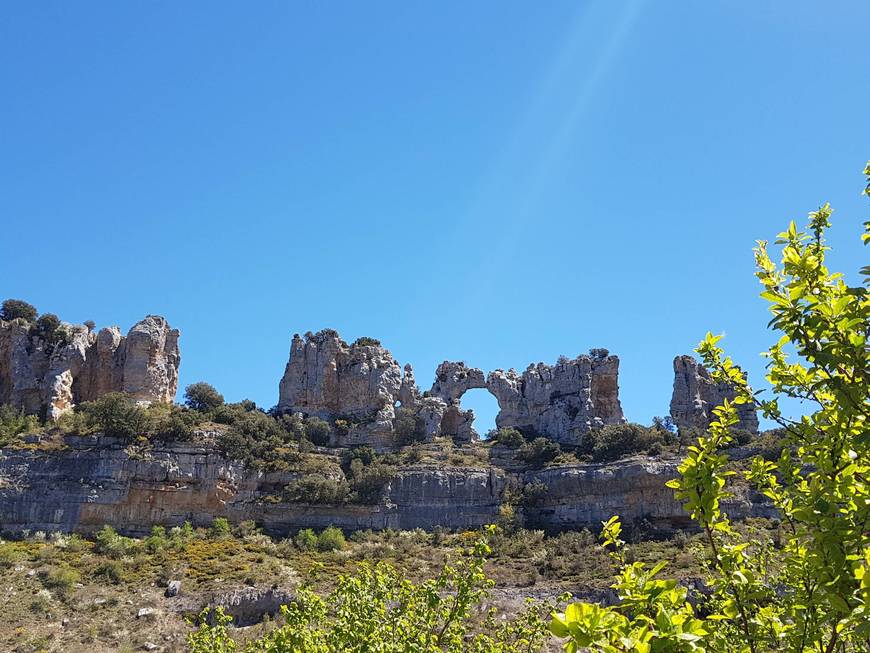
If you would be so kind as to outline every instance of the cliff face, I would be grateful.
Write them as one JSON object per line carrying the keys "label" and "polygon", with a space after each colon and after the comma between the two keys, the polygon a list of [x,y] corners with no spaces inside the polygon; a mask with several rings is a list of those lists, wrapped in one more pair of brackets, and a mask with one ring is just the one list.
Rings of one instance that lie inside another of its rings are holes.
{"label": "cliff face", "polygon": [[618,395],[618,375],[619,359],[615,356],[594,357],[581,356],[572,360],[563,360],[552,366],[541,363],[530,366],[520,376],[514,371],[494,370],[488,377],[487,386],[496,397],[500,408],[495,422],[500,427],[513,427],[527,433],[535,433],[566,444],[579,444],[584,434],[594,428],[625,421]]}
{"label": "cliff face", "polygon": [[[670,410],[672,418],[677,427],[699,431],[705,430],[713,418],[712,410],[726,399],[733,400],[735,396],[734,389],[729,385],[713,381],[707,369],[692,356],[684,355],[675,357],[673,364],[674,370],[674,382]],[[757,415],[752,406],[744,404],[736,406],[739,420],[737,427],[757,434],[759,425]]]}
{"label": "cliff face", "polygon": [[112,391],[129,392],[135,399],[146,402],[171,402],[176,395],[180,357],[178,346],[179,332],[170,328],[165,319],[158,316],[148,316],[133,327],[125,338],[116,327],[106,328],[95,334],[82,325],[64,325],[65,341],[54,345],[33,332],[28,324],[22,320],[0,321],[0,403],[11,405],[28,413],[42,413],[54,420],[78,403],[92,400]]}
{"label": "cliff face", "polygon": [[[90,532],[109,524],[126,533],[145,534],[154,525],[177,526],[187,520],[196,525],[208,525],[214,517],[224,516],[234,523],[253,519],[271,533],[284,534],[306,527],[323,528],[331,524],[347,529],[473,528],[497,521],[507,488],[538,481],[548,487],[543,501],[525,511],[529,525],[554,529],[593,527],[617,513],[628,523],[643,518],[665,527],[686,524],[686,515],[664,483],[675,475],[675,461],[634,459],[611,465],[587,464],[514,474],[498,468],[414,466],[402,468],[384,489],[378,505],[309,505],[276,501],[283,487],[299,477],[295,472],[261,473],[221,457],[210,446],[176,443],[154,446],[149,452],[134,454],[118,440],[95,437],[67,437],[65,450],[49,451],[21,448],[0,449],[0,531]],[[767,507],[740,496],[727,508],[736,516],[773,514]]]}
{"label": "cliff face", "polygon": [[325,330],[305,338],[294,336],[289,360],[279,387],[279,409],[286,412],[298,412],[327,419],[350,418],[361,421],[344,444],[388,444],[383,437],[391,431],[397,403],[417,414],[424,426],[424,437],[450,436],[460,442],[475,439],[477,434],[472,427],[474,412],[461,408],[461,398],[470,389],[485,388],[497,398],[500,409],[496,422],[499,427],[515,427],[528,434],[544,436],[566,444],[577,444],[590,429],[625,421],[618,395],[618,358],[614,356],[581,356],[572,360],[565,359],[552,366],[539,363],[522,372],[495,370],[487,377],[481,369],[468,367],[464,362],[445,361],[438,366],[433,387],[423,396],[416,387],[412,368],[406,364],[403,374],[399,365],[389,352],[379,345],[347,345],[335,331]]}

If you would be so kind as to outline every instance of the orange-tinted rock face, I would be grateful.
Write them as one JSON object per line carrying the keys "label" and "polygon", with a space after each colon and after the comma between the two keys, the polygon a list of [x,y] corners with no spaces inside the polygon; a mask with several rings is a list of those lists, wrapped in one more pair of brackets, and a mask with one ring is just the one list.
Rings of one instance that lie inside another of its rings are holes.
{"label": "orange-tinted rock face", "polygon": [[66,332],[66,341],[55,345],[46,342],[23,321],[0,322],[0,401],[29,413],[42,414],[54,419],[71,409],[78,403],[93,400],[109,392],[128,392],[134,399],[145,402],[171,402],[176,395],[180,357],[178,346],[179,332],[170,328],[165,319],[158,316],[148,316],[133,327],[125,338],[116,327],[103,329],[96,335],[81,325],[64,324],[61,328]]}

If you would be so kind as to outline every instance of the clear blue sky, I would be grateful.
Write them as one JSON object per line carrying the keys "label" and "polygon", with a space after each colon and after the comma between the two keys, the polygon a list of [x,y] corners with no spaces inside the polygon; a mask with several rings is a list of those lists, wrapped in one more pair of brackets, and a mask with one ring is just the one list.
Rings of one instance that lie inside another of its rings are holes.
{"label": "clear blue sky", "polygon": [[[836,207],[833,266],[853,275],[867,261],[857,236],[870,208],[860,194],[863,166],[870,154],[870,73],[867,56],[870,4],[863,2],[490,2],[309,2],[38,2],[5,3],[0,22],[0,296],[24,298],[71,321],[128,327],[147,313],[163,314],[182,331],[181,383],[210,380],[232,401],[248,396],[267,408],[275,403],[292,333],[333,326],[348,340],[367,334],[378,338],[428,386],[441,359],[461,359],[485,369],[517,367],[605,346],[621,357],[621,398],[629,419],[641,422],[668,411],[674,354],[688,353],[707,330],[727,333],[726,347],[759,381],[768,315],[753,278],[751,247],[827,199]],[[468,398],[484,431],[495,413],[495,400],[480,392]]]}

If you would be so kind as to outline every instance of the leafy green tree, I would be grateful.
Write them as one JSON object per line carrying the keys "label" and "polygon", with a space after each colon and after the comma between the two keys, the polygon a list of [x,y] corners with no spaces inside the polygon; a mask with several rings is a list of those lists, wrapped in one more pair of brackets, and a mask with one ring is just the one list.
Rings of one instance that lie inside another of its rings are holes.
{"label": "leafy green tree", "polygon": [[[514,620],[497,619],[495,610],[486,612],[482,623],[475,628],[476,617],[493,584],[484,571],[484,562],[491,549],[482,536],[472,548],[464,552],[455,563],[445,565],[437,577],[416,584],[406,579],[400,571],[388,563],[361,563],[354,575],[340,576],[336,589],[327,596],[321,596],[304,586],[298,590],[296,602],[282,608],[283,624],[246,648],[249,653],[504,653],[539,651],[548,637],[546,625],[541,617],[543,607],[530,607]],[[216,623],[209,626],[208,611],[201,613],[201,626],[188,639],[190,653],[223,653],[236,650],[226,626],[230,620],[220,612],[216,617]]]}
{"label": "leafy green tree", "polygon": [[202,412],[206,412],[216,409],[224,404],[224,397],[211,384],[204,382],[196,382],[186,387],[184,395],[185,399],[185,404],[190,408]]}
{"label": "leafy green tree", "polygon": [[31,322],[35,321],[38,314],[37,309],[26,301],[14,299],[7,299],[2,304],[2,308],[0,308],[0,319],[8,321],[19,318]]}
{"label": "leafy green tree", "polygon": [[517,449],[527,442],[520,431],[514,428],[506,427],[508,428],[500,428],[489,433],[488,439],[495,442],[500,445],[513,449]]}
{"label": "leafy green tree", "polygon": [[329,425],[325,420],[313,416],[305,419],[304,424],[306,438],[318,446],[327,446],[331,438],[331,429]]}
{"label": "leafy green tree", "polygon": [[[719,348],[720,337],[709,334],[697,348],[715,381],[732,384],[737,396],[714,410],[715,420],[689,451],[679,468],[680,476],[669,483],[705,534],[709,552],[708,595],[697,612],[685,600],[684,591],[656,578],[663,565],[650,568],[618,558],[620,571],[616,585],[621,602],[612,608],[577,603],[553,618],[552,632],[568,639],[567,650],[646,652],[692,650],[759,653],[770,651],[841,653],[870,650],[870,361],[870,294],[867,287],[849,287],[841,274],[831,274],[826,265],[825,231],[830,227],[831,209],[827,204],[809,215],[808,231],[799,231],[793,222],[775,241],[782,249],[780,265],[771,260],[766,242],[759,242],[756,252],[757,275],[773,316],[770,325],[783,336],[765,352],[771,396],[752,390],[740,368]],[[742,538],[721,508],[732,472],[725,449],[733,442],[733,426],[738,423],[736,405],[750,404],[782,427],[786,445],[775,462],[758,455],[743,475],[777,507],[785,527],[780,544]],[[784,398],[797,399],[813,407],[810,414],[795,420],[784,415],[778,402]],[[619,524],[615,518],[605,525],[604,540],[620,554]],[[866,222],[863,242],[870,243],[870,222]]]}
{"label": "leafy green tree", "polygon": [[152,425],[146,410],[139,406],[127,395],[123,393],[109,393],[96,400],[82,404],[79,409],[84,414],[87,421],[108,436],[131,440],[140,435],[146,434],[150,429]]}

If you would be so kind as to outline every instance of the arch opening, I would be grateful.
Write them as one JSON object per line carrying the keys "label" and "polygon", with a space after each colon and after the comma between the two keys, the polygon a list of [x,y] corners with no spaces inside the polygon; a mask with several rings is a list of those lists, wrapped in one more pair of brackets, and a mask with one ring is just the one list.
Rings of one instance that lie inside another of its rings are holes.
{"label": "arch opening", "polygon": [[460,398],[460,406],[462,410],[468,410],[470,409],[474,411],[474,418],[472,426],[481,439],[485,439],[490,431],[496,429],[495,418],[499,411],[498,403],[495,396],[484,388],[474,388],[466,391]]}

